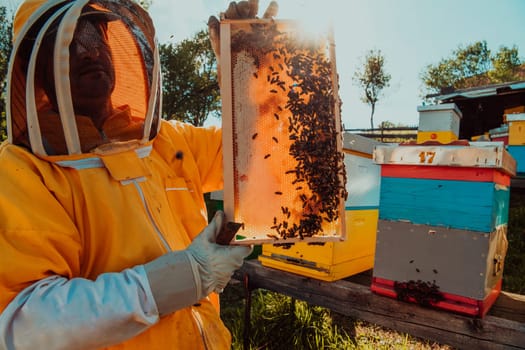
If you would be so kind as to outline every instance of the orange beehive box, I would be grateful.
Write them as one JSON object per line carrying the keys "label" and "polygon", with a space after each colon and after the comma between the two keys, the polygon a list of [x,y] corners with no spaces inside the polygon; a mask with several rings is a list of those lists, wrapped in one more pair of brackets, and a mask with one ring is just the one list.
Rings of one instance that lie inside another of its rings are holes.
{"label": "orange beehive box", "polygon": [[344,204],[346,196],[340,113],[334,43],[330,34],[307,38],[302,36],[303,31],[294,21],[257,20],[221,21],[221,60],[220,67],[221,81],[224,163],[224,210],[229,220],[243,224],[231,243],[244,244],[340,241],[344,238]]}

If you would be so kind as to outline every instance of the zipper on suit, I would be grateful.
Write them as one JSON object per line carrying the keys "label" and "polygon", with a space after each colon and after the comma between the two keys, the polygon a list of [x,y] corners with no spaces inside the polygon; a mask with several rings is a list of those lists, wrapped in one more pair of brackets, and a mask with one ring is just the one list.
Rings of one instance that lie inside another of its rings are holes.
{"label": "zipper on suit", "polygon": [[138,179],[136,179],[131,180],[131,181],[137,190],[142,201],[144,207],[151,223],[155,231],[165,247],[168,252],[171,252],[172,250],[164,236],[162,232],[158,226],[154,218],[146,201],[143,190],[137,180]]}

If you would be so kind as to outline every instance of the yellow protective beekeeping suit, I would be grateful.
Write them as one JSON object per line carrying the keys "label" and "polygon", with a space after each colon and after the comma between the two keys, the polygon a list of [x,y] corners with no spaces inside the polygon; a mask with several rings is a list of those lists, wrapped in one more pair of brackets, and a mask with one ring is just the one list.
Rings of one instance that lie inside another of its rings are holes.
{"label": "yellow protective beekeeping suit", "polygon": [[[219,318],[218,297],[212,294],[194,305],[160,318],[142,265],[170,251],[186,248],[208,223],[203,193],[222,188],[221,131],[215,128],[198,128],[185,124],[160,121],[160,67],[153,26],[147,13],[134,2],[126,0],[26,0],[21,5],[14,19],[13,51],[9,66],[7,100],[8,140],[0,148],[0,307],[0,348],[24,348],[25,340],[32,338],[44,339],[36,348],[63,347],[81,349],[107,347],[121,349],[229,349],[231,341],[230,333]],[[71,91],[70,56],[80,45],[98,55],[97,48],[110,52],[111,71],[110,97],[112,113],[104,122],[78,113]],[[47,304],[51,287],[64,292]],[[84,36],[77,38],[77,26],[84,26]],[[89,32],[99,36],[104,47],[100,46]],[[56,341],[57,335],[68,339],[69,343]],[[28,329],[17,326],[21,317]],[[44,46],[54,51],[42,51]]]}
{"label": "yellow protective beekeeping suit", "polygon": [[[0,160],[4,174],[0,179],[0,308],[4,308],[17,294],[33,282],[54,274],[70,278],[80,277],[92,280],[104,272],[115,272],[150,261],[166,252],[162,238],[175,250],[185,248],[207,223],[205,206],[202,197],[203,192],[220,188],[222,184],[221,172],[220,131],[215,129],[195,128],[181,123],[173,124],[165,122],[154,142],[139,149],[108,156],[56,156],[42,159],[17,146],[3,144],[0,153]],[[203,299],[200,305],[182,310],[161,319],[153,326],[136,337],[115,347],[125,349],[166,349],[203,348],[198,322],[205,323],[205,335],[216,348],[229,348],[230,336],[218,316],[217,298],[212,298],[214,303]],[[162,239],[155,230],[155,225],[160,230]]]}

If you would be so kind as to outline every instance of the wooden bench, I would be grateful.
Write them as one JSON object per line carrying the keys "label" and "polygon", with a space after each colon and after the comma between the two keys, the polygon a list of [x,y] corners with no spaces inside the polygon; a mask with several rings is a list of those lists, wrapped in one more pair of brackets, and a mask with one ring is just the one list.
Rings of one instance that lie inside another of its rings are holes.
{"label": "wooden bench", "polygon": [[525,349],[525,296],[502,292],[488,314],[482,319],[469,317],[439,310],[432,309],[374,294],[370,291],[371,271],[333,282],[322,281],[263,266],[255,259],[245,261],[243,267],[235,273],[234,278],[245,283],[249,291],[259,288],[276,292],[320,306],[328,308],[340,314],[379,325],[387,328],[461,349]]}

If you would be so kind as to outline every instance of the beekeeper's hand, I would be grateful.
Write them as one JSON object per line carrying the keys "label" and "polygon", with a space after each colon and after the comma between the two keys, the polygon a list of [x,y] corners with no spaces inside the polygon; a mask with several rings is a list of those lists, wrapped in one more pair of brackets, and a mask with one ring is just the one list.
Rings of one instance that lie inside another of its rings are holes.
{"label": "beekeeper's hand", "polygon": [[[243,19],[258,18],[257,16],[259,4],[259,0],[244,0],[242,1],[232,1],[229,5],[228,9],[220,14],[221,19]],[[220,27],[219,19],[214,16],[210,16],[208,23],[209,35],[212,47],[217,59],[218,65],[220,62]],[[277,15],[278,5],[276,1],[271,1],[264,13],[262,18],[272,18]]]}
{"label": "beekeeper's hand", "polygon": [[144,265],[153,295],[161,316],[194,304],[212,292],[222,292],[231,278],[233,272],[242,266],[245,257],[251,253],[253,247],[228,245],[220,245],[214,242],[224,223],[224,215],[223,211],[218,211],[211,222],[194,240],[187,249],[168,253]]}

